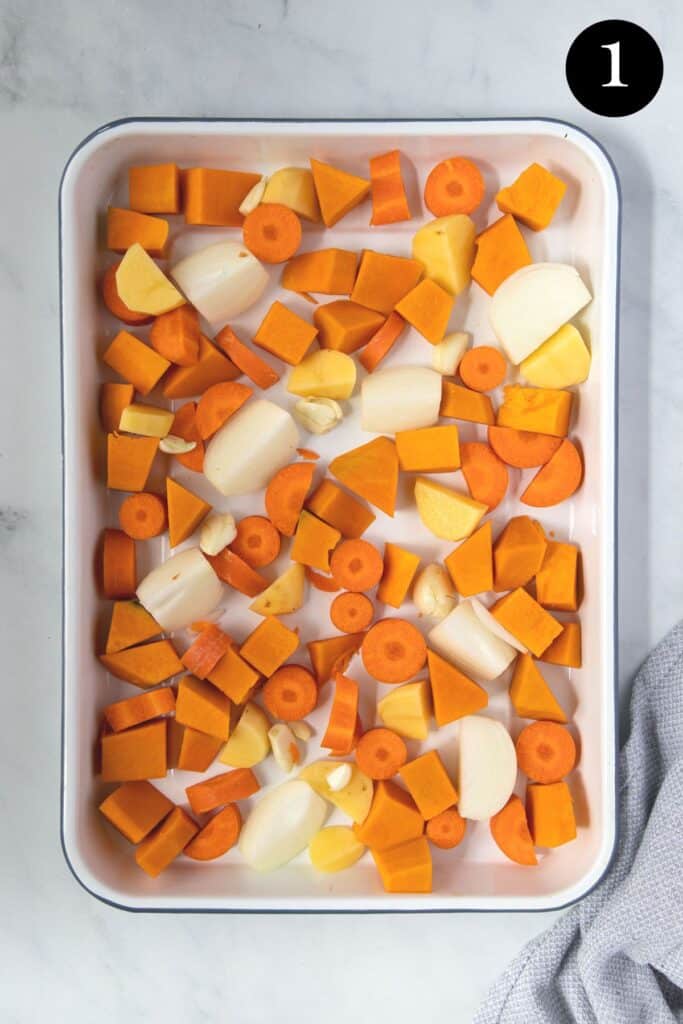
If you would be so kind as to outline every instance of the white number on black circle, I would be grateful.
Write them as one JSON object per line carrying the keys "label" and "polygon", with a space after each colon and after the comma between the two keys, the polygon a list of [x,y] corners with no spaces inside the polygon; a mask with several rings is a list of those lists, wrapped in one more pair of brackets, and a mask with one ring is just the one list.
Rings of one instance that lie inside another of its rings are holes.
{"label": "white number on black circle", "polygon": [[609,82],[603,83],[603,87],[627,87],[627,83],[621,82],[620,69],[620,41],[608,44],[603,44],[601,48],[608,50],[610,54],[610,70],[611,74]]}

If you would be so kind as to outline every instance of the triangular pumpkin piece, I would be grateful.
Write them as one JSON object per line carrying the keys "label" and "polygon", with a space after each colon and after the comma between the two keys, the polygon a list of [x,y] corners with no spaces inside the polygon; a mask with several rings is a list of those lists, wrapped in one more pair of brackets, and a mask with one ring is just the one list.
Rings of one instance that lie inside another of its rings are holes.
{"label": "triangular pumpkin piece", "polygon": [[390,516],[394,515],[398,482],[399,464],[395,443],[387,437],[381,436],[367,443],[336,457],[329,465],[329,471],[351,490]]}
{"label": "triangular pumpkin piece", "polygon": [[343,659],[350,659],[359,649],[365,635],[364,631],[308,642],[307,647],[311,664],[319,685],[323,684],[331,678],[336,671],[343,673],[348,665],[348,660],[345,665]]}
{"label": "triangular pumpkin piece", "polygon": [[370,181],[348,173],[311,158],[310,163],[323,221],[326,227],[331,227],[356,206],[368,195],[370,188]]}
{"label": "triangular pumpkin piece", "polygon": [[189,366],[172,366],[164,379],[163,390],[164,396],[169,399],[188,398],[203,394],[213,384],[235,380],[240,374],[239,369],[204,336],[200,334],[198,362]]}
{"label": "triangular pumpkin piece", "polygon": [[433,700],[434,716],[439,727],[460,718],[477,712],[488,705],[488,695],[486,691],[433,651],[428,650],[428,666]]}
{"label": "triangular pumpkin piece", "polygon": [[567,718],[530,654],[521,654],[517,660],[510,688],[510,697],[516,713],[520,717],[538,720],[546,720],[566,724]]}
{"label": "triangular pumpkin piece", "polygon": [[465,598],[493,589],[492,524],[488,521],[462,543],[444,561],[458,593]]}
{"label": "triangular pumpkin piece", "polygon": [[114,605],[105,650],[107,654],[115,653],[155,637],[161,634],[162,628],[146,610],[141,605],[134,601],[116,601]]}
{"label": "triangular pumpkin piece", "polygon": [[200,498],[171,478],[166,479],[166,496],[167,500],[170,546],[175,547],[190,536],[205,517],[211,510],[212,506]]}

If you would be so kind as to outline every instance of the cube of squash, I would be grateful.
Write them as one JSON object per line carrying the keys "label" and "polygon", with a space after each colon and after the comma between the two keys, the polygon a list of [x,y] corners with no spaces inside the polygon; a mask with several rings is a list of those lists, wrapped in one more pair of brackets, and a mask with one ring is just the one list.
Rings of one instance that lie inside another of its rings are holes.
{"label": "cube of squash", "polygon": [[498,411],[496,423],[500,426],[565,438],[568,432],[573,400],[572,392],[557,389],[524,387],[517,385],[504,386],[504,400]]}

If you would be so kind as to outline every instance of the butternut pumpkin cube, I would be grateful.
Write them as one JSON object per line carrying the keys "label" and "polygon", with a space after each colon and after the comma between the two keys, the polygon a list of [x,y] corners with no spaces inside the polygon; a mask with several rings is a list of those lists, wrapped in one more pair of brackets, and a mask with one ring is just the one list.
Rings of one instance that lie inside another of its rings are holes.
{"label": "butternut pumpkin cube", "polygon": [[504,386],[504,400],[498,411],[496,423],[500,426],[565,438],[568,432],[573,400],[572,392],[562,390],[545,388],[530,388],[517,385]]}

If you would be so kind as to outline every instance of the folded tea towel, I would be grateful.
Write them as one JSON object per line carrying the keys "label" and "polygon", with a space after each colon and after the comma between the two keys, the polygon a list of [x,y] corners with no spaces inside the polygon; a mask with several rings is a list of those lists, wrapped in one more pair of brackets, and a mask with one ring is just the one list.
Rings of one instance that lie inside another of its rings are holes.
{"label": "folded tea towel", "polygon": [[635,679],[631,704],[631,733],[621,752],[619,764],[620,796],[618,841],[612,866],[597,887],[563,916],[550,930],[531,941],[496,983],[475,1018],[474,1024],[632,1024],[666,1024],[683,1020],[683,622],[653,651]]}

